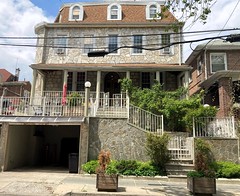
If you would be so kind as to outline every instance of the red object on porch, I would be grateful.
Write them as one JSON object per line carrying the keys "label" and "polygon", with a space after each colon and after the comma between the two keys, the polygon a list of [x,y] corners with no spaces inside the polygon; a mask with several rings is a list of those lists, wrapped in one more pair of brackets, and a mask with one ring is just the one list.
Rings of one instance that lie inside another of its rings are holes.
{"label": "red object on porch", "polygon": [[67,84],[64,84],[63,88],[62,101],[62,105],[66,105],[67,89]]}

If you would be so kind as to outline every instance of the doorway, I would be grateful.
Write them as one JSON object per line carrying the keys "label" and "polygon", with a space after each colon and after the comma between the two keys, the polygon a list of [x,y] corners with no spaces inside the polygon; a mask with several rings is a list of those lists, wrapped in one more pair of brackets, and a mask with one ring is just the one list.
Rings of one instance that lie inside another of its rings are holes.
{"label": "doorway", "polygon": [[110,99],[111,98],[113,98],[113,94],[117,94],[121,92],[120,87],[119,79],[120,79],[119,75],[115,72],[108,72],[110,73],[106,74],[104,81],[104,92],[109,92]]}

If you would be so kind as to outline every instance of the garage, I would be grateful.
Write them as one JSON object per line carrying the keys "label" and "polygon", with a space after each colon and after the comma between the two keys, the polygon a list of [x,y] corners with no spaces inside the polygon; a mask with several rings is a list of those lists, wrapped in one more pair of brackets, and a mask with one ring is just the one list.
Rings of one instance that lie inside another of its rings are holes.
{"label": "garage", "polygon": [[[49,167],[54,169],[54,167],[58,168],[60,167],[67,170],[69,169],[69,161],[78,161],[79,150],[80,142],[81,124],[83,124],[84,120],[83,118],[66,118],[60,117],[56,118],[46,117],[17,117],[5,117],[0,120],[5,123],[5,128],[7,131],[5,135],[5,144],[4,161],[3,163],[5,171],[19,168],[38,167]],[[2,137],[1,140],[4,140]]]}

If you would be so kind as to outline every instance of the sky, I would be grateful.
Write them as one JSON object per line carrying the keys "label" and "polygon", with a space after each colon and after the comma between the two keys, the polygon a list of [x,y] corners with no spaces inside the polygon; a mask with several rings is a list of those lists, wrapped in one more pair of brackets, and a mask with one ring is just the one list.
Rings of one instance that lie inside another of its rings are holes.
{"label": "sky", "polygon": [[[48,22],[53,22],[57,15],[59,10],[64,3],[85,2],[98,1],[100,0],[85,0],[83,1],[79,0],[0,0],[0,37],[11,37],[36,36],[34,32],[34,26],[43,21]],[[191,31],[207,30],[218,29],[218,30],[232,28],[240,28],[240,5],[239,0],[216,0],[216,3],[212,7],[212,12],[209,16],[206,24],[204,25],[198,21],[192,26],[190,21],[187,22],[184,27],[184,31],[188,32]],[[32,82],[32,69],[28,66],[34,63],[36,49],[33,47],[14,47],[0,45],[0,68],[6,69],[14,75],[16,68],[20,68],[20,81],[24,80]],[[12,43],[17,44],[30,44],[35,43],[35,40],[18,40],[0,39],[0,44]],[[190,54],[192,50],[189,45],[185,44],[184,47],[184,54],[185,58]],[[204,36],[216,36],[225,34],[240,33],[240,31],[234,31],[230,32],[225,32],[206,35]],[[188,37],[184,40],[195,39],[200,37]],[[195,43],[190,46],[194,49],[198,43]],[[198,35],[202,38],[203,36]]]}

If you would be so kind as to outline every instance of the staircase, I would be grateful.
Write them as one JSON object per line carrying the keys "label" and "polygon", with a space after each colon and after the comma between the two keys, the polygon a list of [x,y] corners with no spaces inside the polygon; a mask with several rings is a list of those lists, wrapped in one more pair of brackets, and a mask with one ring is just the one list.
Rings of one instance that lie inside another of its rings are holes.
{"label": "staircase", "polygon": [[168,177],[175,177],[177,176],[182,177],[186,177],[188,172],[192,170],[194,170],[194,168],[193,161],[185,161],[175,160],[177,161],[173,161],[167,164],[166,167]]}

